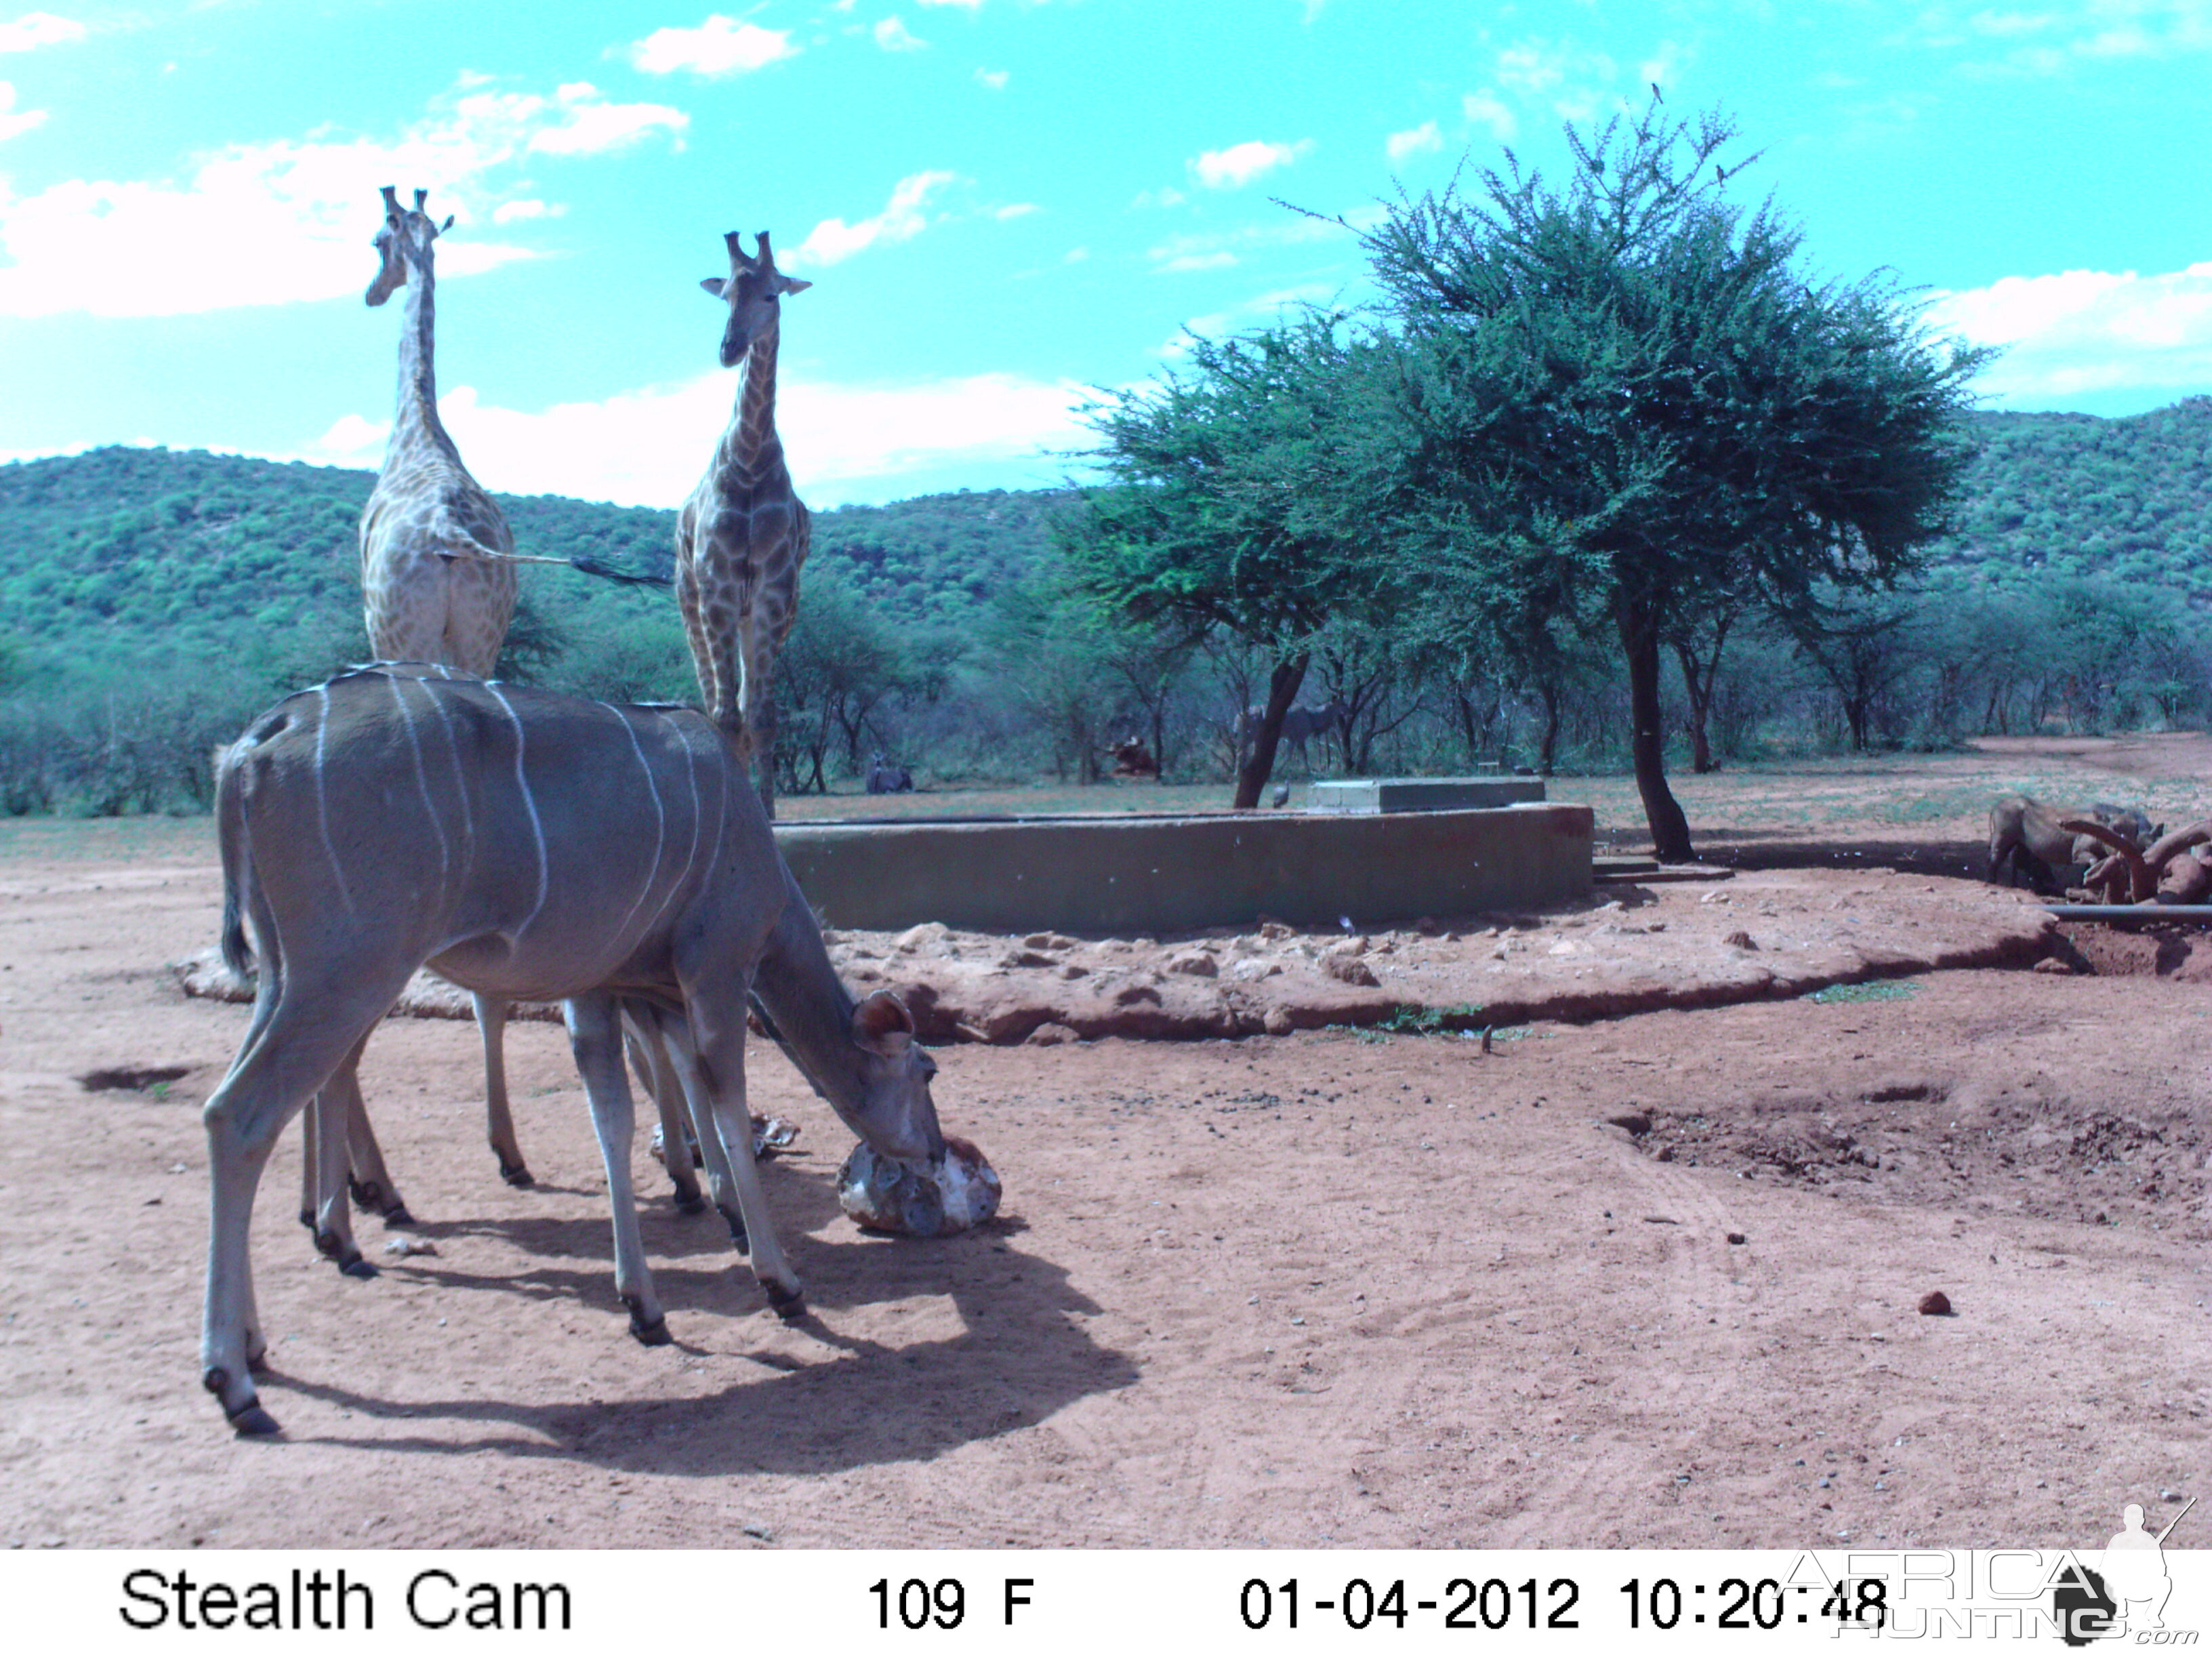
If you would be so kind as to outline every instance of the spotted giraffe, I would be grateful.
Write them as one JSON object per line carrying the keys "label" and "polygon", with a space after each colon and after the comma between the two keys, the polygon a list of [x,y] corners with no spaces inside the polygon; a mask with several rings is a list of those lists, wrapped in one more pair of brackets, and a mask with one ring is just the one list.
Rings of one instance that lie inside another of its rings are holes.
{"label": "spotted giraffe", "polygon": [[[398,404],[384,462],[362,520],[360,532],[364,617],[373,654],[380,661],[432,663],[480,679],[492,672],[516,607],[519,563],[565,562],[521,558],[501,511],[468,471],[438,414],[434,366],[434,240],[453,221],[437,223],[423,211],[428,191],[416,190],[413,210],[403,209],[393,186],[381,188],[386,221],[374,239],[381,263],[364,301],[380,307],[403,285],[408,293],[399,340]],[[505,1178],[517,1186],[532,1182],[514,1128],[503,1070],[504,1001],[478,994],[473,1000],[486,1066],[488,1134]],[[350,1097],[348,1121],[361,1197],[388,1214],[405,1212],[384,1169],[349,1065],[331,1083]]]}
{"label": "spotted giraffe", "polygon": [[731,274],[702,280],[701,287],[728,307],[719,358],[724,368],[745,367],[734,411],[702,482],[680,513],[676,533],[675,586],[707,711],[734,738],[758,773],[759,793],[770,817],[774,812],[774,716],[770,691],[775,658],[796,619],[799,574],[809,549],[811,515],[794,491],[773,418],[781,297],[811,286],[776,270],[767,231],[763,231],[755,257],[745,254],[738,232],[726,234]]}

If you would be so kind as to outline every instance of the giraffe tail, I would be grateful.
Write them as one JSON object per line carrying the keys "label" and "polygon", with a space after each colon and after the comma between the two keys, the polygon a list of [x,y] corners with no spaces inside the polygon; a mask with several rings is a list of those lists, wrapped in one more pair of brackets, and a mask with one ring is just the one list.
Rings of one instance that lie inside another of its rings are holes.
{"label": "giraffe tail", "polygon": [[630,584],[668,588],[673,585],[672,574],[645,574],[625,571],[606,564],[589,555],[575,555],[564,561],[582,574]]}

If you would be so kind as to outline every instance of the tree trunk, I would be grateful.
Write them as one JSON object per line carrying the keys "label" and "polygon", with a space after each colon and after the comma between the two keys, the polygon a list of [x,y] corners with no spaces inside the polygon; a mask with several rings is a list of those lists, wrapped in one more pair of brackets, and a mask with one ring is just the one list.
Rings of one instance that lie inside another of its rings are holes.
{"label": "tree trunk", "polygon": [[1556,680],[1547,678],[1539,684],[1538,692],[1544,713],[1544,723],[1539,749],[1537,769],[1539,775],[1548,778],[1554,773],[1559,738],[1563,716],[1562,689]]}
{"label": "tree trunk", "polygon": [[1619,603],[1618,624],[1629,671],[1632,721],[1632,747],[1636,778],[1653,837],[1656,855],[1663,862],[1692,862],[1695,856],[1686,816],[1671,793],[1665,774],[1663,711],[1661,694],[1662,653],[1655,605],[1624,597]]}
{"label": "tree trunk", "polygon": [[1303,652],[1292,659],[1277,663],[1271,672],[1268,700],[1253,743],[1250,757],[1243,763],[1232,805],[1235,810],[1255,810],[1272,773],[1285,714],[1292,705],[1302,685],[1310,657]]}
{"label": "tree trunk", "polygon": [[1688,727],[1692,739],[1694,774],[1704,775],[1718,769],[1709,740],[1709,721],[1720,659],[1733,617],[1723,617],[1717,625],[1711,655],[1702,664],[1686,638],[1675,642],[1688,705]]}

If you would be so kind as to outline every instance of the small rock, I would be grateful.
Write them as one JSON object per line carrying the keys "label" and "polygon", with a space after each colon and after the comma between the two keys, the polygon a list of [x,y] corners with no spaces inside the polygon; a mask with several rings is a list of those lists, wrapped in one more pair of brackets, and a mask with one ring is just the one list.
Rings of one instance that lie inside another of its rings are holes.
{"label": "small rock", "polygon": [[1285,924],[1273,920],[1263,920],[1258,930],[1261,938],[1272,941],[1280,940],[1292,936],[1295,930]]}
{"label": "small rock", "polygon": [[394,1235],[386,1238],[384,1243],[385,1254],[394,1257],[422,1256],[436,1256],[439,1253],[434,1245],[428,1240],[406,1235]]}
{"label": "small rock", "polygon": [[2071,975],[2074,970],[2070,964],[2060,957],[2051,956],[2040,958],[2033,964],[2033,971],[2044,974]]}
{"label": "small rock", "polygon": [[1723,942],[1731,946],[1747,951],[1756,951],[1759,948],[1751,935],[1746,931],[1739,929],[1726,935]]}
{"label": "small rock", "polygon": [[1017,951],[1009,951],[1000,959],[999,966],[1004,969],[1037,969],[1055,967],[1059,965],[1056,958],[1036,949],[1025,949]]}
{"label": "small rock", "polygon": [[1742,1245],[1747,1243],[1747,1235],[1741,1232],[1732,1231],[1726,1234],[1726,1242],[1731,1245]]}
{"label": "small rock", "polygon": [[1443,931],[1441,923],[1432,916],[1422,916],[1416,919],[1413,924],[1415,931],[1425,936],[1434,937]]}
{"label": "small rock", "polygon": [[1079,1040],[1079,1034],[1066,1025],[1048,1022],[1036,1027],[1025,1040],[1032,1046],[1055,1046]]}
{"label": "small rock", "polygon": [[1939,1290],[1928,1292],[1917,1303],[1917,1311],[1923,1316],[1951,1316],[1954,1310],[1949,1299],[1944,1292]]}
{"label": "small rock", "polygon": [[1115,993],[1112,1000],[1115,1006],[1128,1007],[1142,1002],[1158,1006],[1161,1001],[1159,991],[1154,985],[1141,981],[1134,981],[1122,987]]}
{"label": "small rock", "polygon": [[1031,949],[1063,951],[1073,948],[1078,944],[1073,939],[1052,932],[1042,932],[1025,936],[1023,944]]}
{"label": "small rock", "polygon": [[1056,969],[1058,977],[1065,981],[1070,981],[1088,976],[1090,970],[1083,965],[1073,963],[1061,963]]}
{"label": "small rock", "polygon": [[848,1217],[867,1230],[927,1238],[957,1232],[982,1224],[996,1213],[1002,1193],[1000,1178],[973,1143],[946,1135],[945,1158],[933,1166],[912,1165],[882,1157],[863,1142],[856,1145],[838,1173],[837,1188],[840,1206]]}
{"label": "small rock", "polygon": [[939,922],[925,922],[908,928],[896,936],[893,945],[899,952],[908,954],[917,953],[932,945],[943,943],[950,937],[951,930],[945,924]]}
{"label": "small rock", "polygon": [[1181,952],[1170,957],[1165,964],[1167,972],[1207,978],[1217,977],[1218,971],[1218,965],[1214,957],[1204,950],[1194,950]]}
{"label": "small rock", "polygon": [[1607,1124],[1622,1128],[1635,1137],[1640,1137],[1649,1133],[1652,1126],[1652,1121],[1648,1115],[1638,1113],[1625,1113],[1607,1118]]}
{"label": "small rock", "polygon": [[1562,957],[1577,954],[1581,948],[1573,941],[1563,939],[1553,945],[1548,951],[1549,955],[1554,957]]}
{"label": "small rock", "polygon": [[1277,1036],[1288,1036],[1297,1028],[1290,1009],[1280,1004],[1268,1007],[1263,1017],[1263,1028],[1268,1034]]}
{"label": "small rock", "polygon": [[1379,981],[1371,967],[1355,955],[1342,951],[1333,951],[1322,959],[1322,968],[1329,976],[1354,986],[1377,987]]}
{"label": "small rock", "polygon": [[1702,905],[1718,904],[1725,904],[1730,902],[1729,895],[1723,891],[1716,890],[1703,894],[1698,902]]}

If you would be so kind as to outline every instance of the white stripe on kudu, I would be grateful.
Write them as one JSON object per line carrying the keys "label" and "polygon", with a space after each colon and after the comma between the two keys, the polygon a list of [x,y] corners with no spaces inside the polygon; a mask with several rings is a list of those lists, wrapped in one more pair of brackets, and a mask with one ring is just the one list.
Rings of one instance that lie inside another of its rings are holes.
{"label": "white stripe on kudu", "polygon": [[412,714],[407,708],[402,679],[396,676],[388,680],[396,708],[404,725],[413,761],[416,779],[429,825],[437,842],[440,854],[441,892],[444,890],[451,872],[450,848],[440,814],[431,794],[422,760],[420,739]]}
{"label": "white stripe on kudu", "polygon": [[325,739],[331,702],[328,681],[316,688],[322,718],[318,720],[313,762],[317,814],[321,842],[339,890],[339,895],[349,915],[355,910],[350,890],[336,852],[330,829],[325,772]]}
{"label": "white stripe on kudu", "polygon": [[498,701],[514,723],[516,743],[514,763],[515,777],[529,817],[536,852],[538,870],[536,899],[528,915],[515,928],[510,937],[519,939],[542,911],[549,892],[550,873],[547,846],[537,802],[526,773],[526,736],[523,721],[496,682],[485,682],[483,688]]}

